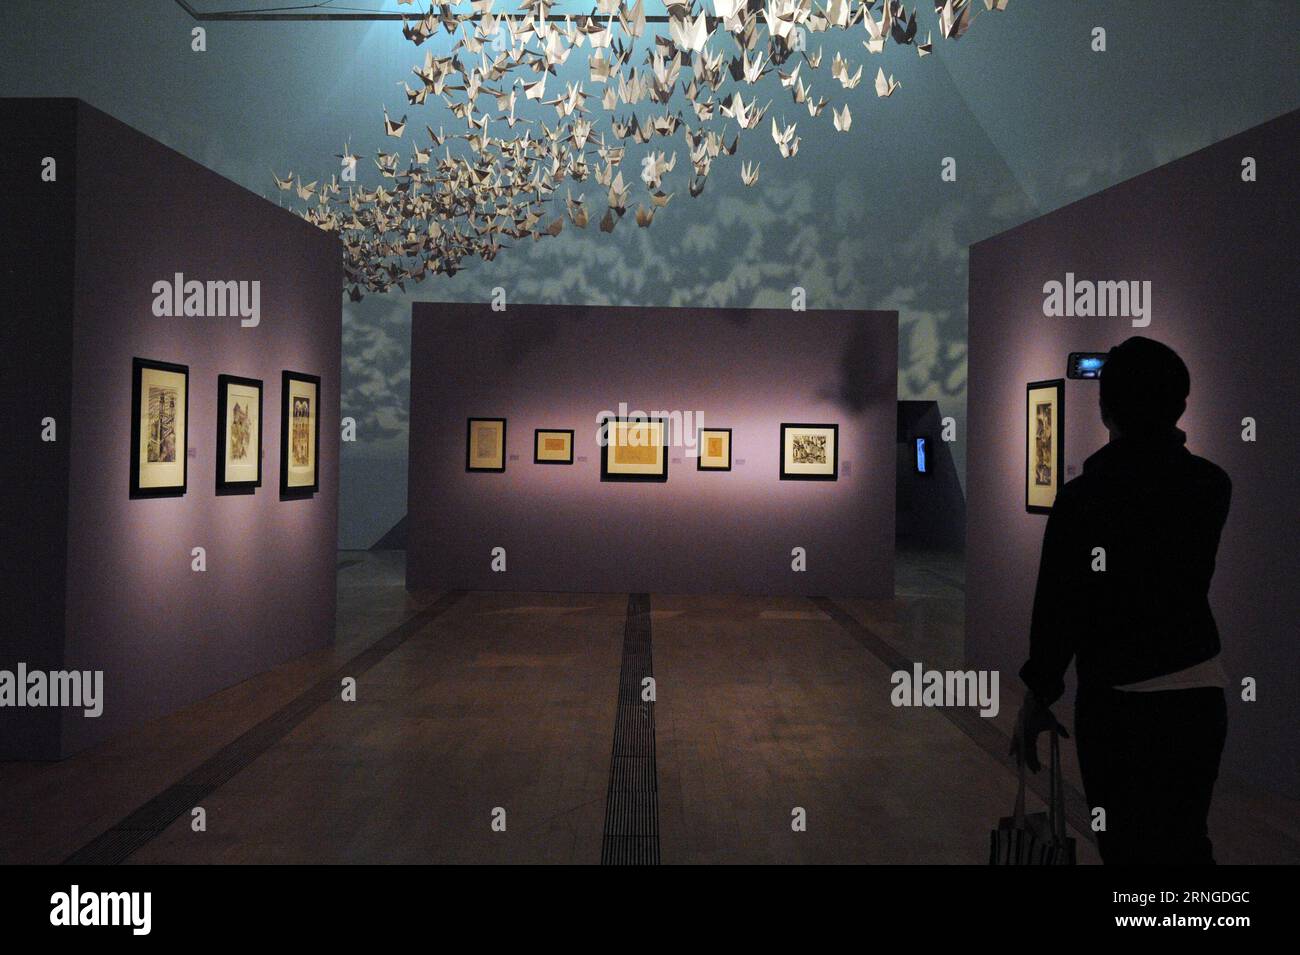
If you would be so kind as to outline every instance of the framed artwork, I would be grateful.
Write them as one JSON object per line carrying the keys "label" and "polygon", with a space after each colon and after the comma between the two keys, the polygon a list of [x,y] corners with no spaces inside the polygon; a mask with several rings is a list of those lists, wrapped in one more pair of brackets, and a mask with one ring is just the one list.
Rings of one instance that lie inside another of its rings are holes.
{"label": "framed artwork", "polygon": [[243,378],[224,374],[218,376],[217,420],[216,487],[218,492],[243,490],[251,492],[262,484],[262,436],[263,382],[257,379]]}
{"label": "framed artwork", "polygon": [[667,424],[663,418],[627,418],[609,417],[603,423],[604,441],[601,458],[601,481],[613,481],[666,482],[668,477]]}
{"label": "framed artwork", "polygon": [[1026,413],[1026,511],[1030,513],[1049,513],[1060,485],[1064,459],[1064,379],[1029,382],[1027,386]]}
{"label": "framed artwork", "polygon": [[467,425],[466,471],[504,472],[506,461],[506,418],[468,418]]}
{"label": "framed artwork", "polygon": [[817,480],[836,481],[838,477],[838,424],[807,424],[781,423],[781,447],[780,480]]}
{"label": "framed artwork", "polygon": [[131,497],[184,496],[187,486],[188,390],[188,366],[156,361],[135,357],[132,370],[132,415],[129,493]]}
{"label": "framed artwork", "polygon": [[283,496],[310,495],[319,490],[320,377],[286,370],[282,374],[280,463],[281,467],[280,489]]}
{"label": "framed artwork", "polygon": [[698,433],[698,445],[697,471],[731,471],[731,457],[732,432],[731,428],[701,428]]}
{"label": "framed artwork", "polygon": [[534,464],[554,464],[571,465],[573,461],[573,447],[574,431],[562,429],[535,429]]}

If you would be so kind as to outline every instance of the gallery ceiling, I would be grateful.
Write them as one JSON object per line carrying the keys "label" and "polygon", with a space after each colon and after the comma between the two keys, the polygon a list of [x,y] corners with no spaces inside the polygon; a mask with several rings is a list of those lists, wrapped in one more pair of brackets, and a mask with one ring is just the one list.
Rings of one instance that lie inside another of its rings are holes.
{"label": "gallery ceiling", "polygon": [[[609,190],[592,179],[573,188],[591,208],[587,229],[574,228],[561,190],[557,212],[566,224],[557,238],[515,240],[490,262],[475,258],[460,272],[344,303],[344,400],[361,427],[349,455],[405,455],[411,302],[418,300],[486,301],[500,288],[514,302],[788,308],[793,286],[805,289],[810,307],[897,309],[900,315],[899,397],[937,398],[962,422],[966,383],[966,260],[968,245],[1300,106],[1294,39],[1300,32],[1300,5],[1290,0],[1245,0],[1229,9],[1211,0],[1186,4],[1010,0],[1005,11],[983,14],[959,41],[935,41],[932,56],[891,43],[881,55],[867,52],[865,27],[816,34],[825,53],[812,90],[850,108],[851,127],[838,132],[827,110],[814,121],[772,72],[753,88],[761,106],[772,100],[763,128],[744,137],[736,155],[716,161],[699,200],[688,198],[689,161],[679,132],[672,198],[643,230],[635,225],[636,205],[653,206],[637,169],[623,174],[637,199],[612,233],[599,232]],[[10,0],[0,44],[0,96],[78,96],[274,202],[300,207],[295,193],[278,190],[272,175],[327,182],[339,172],[344,146],[371,165],[364,184],[375,188],[374,154],[395,151],[382,119],[409,114],[402,162],[425,125],[453,129],[445,107],[409,105],[402,87],[427,51],[449,55],[445,35],[415,46],[403,36],[401,21],[206,22],[206,52],[191,50],[191,30],[200,24],[174,2],[110,4],[73,0],[60,5],[57,29],[45,1]],[[382,503],[371,485],[347,515],[385,511],[356,537],[381,534],[405,509],[405,489],[397,481]],[[590,90],[587,45],[548,79],[546,99],[575,82]],[[828,73],[836,54],[869,64],[857,89],[847,90]],[[312,8],[415,13],[395,0],[335,0]],[[771,121],[798,125],[799,151],[787,159],[771,136]],[[301,5],[254,0],[187,0],[204,11]],[[889,98],[876,97],[872,62],[901,84]],[[933,29],[933,1],[917,2],[918,32]],[[744,161],[760,168],[757,183],[746,187],[738,171]],[[555,10],[588,15],[595,4],[567,0]],[[956,159],[956,182],[940,180],[943,159]],[[1106,30],[1106,52],[1092,52],[1092,30]],[[643,57],[660,25],[651,25],[636,50]],[[660,0],[645,0],[646,16],[667,15]],[[711,42],[732,56],[733,41],[717,36]]]}
{"label": "gallery ceiling", "polygon": [[[547,0],[525,0],[513,11],[490,0],[476,0],[466,8],[432,7],[400,22],[403,37],[425,53],[400,83],[409,112],[382,107],[384,135],[393,142],[367,162],[347,145],[338,155],[342,171],[328,178],[275,177],[276,187],[297,197],[307,220],[343,238],[346,282],[353,301],[437,274],[453,275],[475,256],[490,261],[515,242],[559,236],[566,225],[611,233],[633,206],[636,225],[646,229],[675,196],[701,197],[713,168],[744,152],[741,141],[769,132],[782,160],[794,159],[805,140],[798,127],[827,121],[836,132],[849,133],[854,118],[847,94],[866,83],[880,101],[892,98],[902,84],[884,65],[890,46],[930,57],[936,42],[957,42],[983,14],[1004,11],[1008,0],[935,0],[932,19],[920,19],[899,0],[829,0],[824,8],[806,0],[696,0],[668,4],[665,16],[647,17],[644,0],[599,0],[593,13],[574,17]],[[864,53],[825,50],[824,36],[859,32]],[[762,161],[744,160],[737,167],[742,184],[752,188],[761,176]],[[559,78],[566,65],[577,79]]]}

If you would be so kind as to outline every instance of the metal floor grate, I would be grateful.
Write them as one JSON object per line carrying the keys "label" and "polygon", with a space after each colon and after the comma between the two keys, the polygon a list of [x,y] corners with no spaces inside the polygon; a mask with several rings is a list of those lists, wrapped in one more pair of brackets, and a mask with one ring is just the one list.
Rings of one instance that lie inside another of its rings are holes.
{"label": "metal floor grate", "polygon": [[642,701],[642,679],[653,676],[651,642],[650,599],[648,594],[630,594],[628,602],[603,836],[601,865],[657,865],[660,861],[657,776],[655,755],[654,704]]}
{"label": "metal floor grate", "polygon": [[224,747],[182,779],[142,805],[111,828],[76,851],[63,864],[108,865],[121,863],[201,802],[205,798],[285,737],[326,701],[338,699],[341,680],[346,676],[359,677],[463,597],[464,591],[450,591],[434,603],[407,620],[372,645]]}

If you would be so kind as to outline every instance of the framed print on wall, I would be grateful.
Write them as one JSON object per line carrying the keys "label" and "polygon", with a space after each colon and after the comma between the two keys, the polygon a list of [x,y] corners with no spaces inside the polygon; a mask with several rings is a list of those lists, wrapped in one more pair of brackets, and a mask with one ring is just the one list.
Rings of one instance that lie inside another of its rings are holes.
{"label": "framed print on wall", "polygon": [[132,370],[132,426],[129,493],[131,497],[184,496],[187,486],[188,389],[188,366],[156,361],[135,357]]}
{"label": "framed print on wall", "polygon": [[573,445],[574,431],[570,429],[535,429],[534,464],[556,464],[569,465],[573,464]]}
{"label": "framed print on wall", "polygon": [[1030,513],[1049,513],[1060,485],[1064,460],[1064,379],[1029,382],[1027,386],[1026,413],[1026,511]]}
{"label": "framed print on wall", "polygon": [[315,493],[319,486],[320,377],[286,370],[282,372],[280,482],[281,494],[285,496],[303,496]]}
{"label": "framed print on wall", "polygon": [[815,480],[836,481],[838,477],[838,424],[807,424],[781,423],[781,447],[780,480]]}
{"label": "framed print on wall", "polygon": [[466,471],[504,472],[506,468],[506,418],[468,418],[467,425]]}
{"label": "framed print on wall", "polygon": [[701,428],[698,433],[698,446],[697,471],[731,471],[731,458],[732,430],[728,428]]}
{"label": "framed print on wall", "polygon": [[262,484],[262,437],[263,381],[223,374],[218,376],[217,420],[216,487],[218,492],[229,491],[245,491],[251,492]]}
{"label": "framed print on wall", "polygon": [[611,417],[606,419],[603,426],[605,441],[601,457],[601,481],[614,481],[666,482],[668,473],[667,442],[668,438],[666,421],[661,418],[623,418]]}

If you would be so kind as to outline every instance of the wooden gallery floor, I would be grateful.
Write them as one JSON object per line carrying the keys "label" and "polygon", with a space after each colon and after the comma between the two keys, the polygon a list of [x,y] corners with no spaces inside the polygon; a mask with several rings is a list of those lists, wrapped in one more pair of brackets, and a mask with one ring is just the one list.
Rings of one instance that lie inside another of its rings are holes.
{"label": "wooden gallery floor", "polygon": [[[917,659],[930,669],[960,666],[964,573],[960,559],[900,554],[895,600],[882,601],[731,597],[595,595],[469,593],[413,598],[404,592],[401,552],[340,554],[338,638],[335,647],[292,662],[59,764],[0,764],[0,862],[478,862],[595,863],[634,856],[670,863],[812,862],[985,863],[989,828],[1013,805],[1016,778],[1005,753],[1019,695],[1015,679],[1002,679],[1000,715],[987,721],[968,711],[892,707],[890,672]],[[1297,804],[1255,794],[1226,779],[1220,785],[1212,831],[1220,862],[1300,862]],[[1097,862],[1068,743],[1069,813],[1083,863]],[[640,705],[641,674],[655,679],[654,708]],[[341,677],[356,678],[356,702],[340,699]],[[206,831],[193,831],[194,806],[206,814]],[[791,827],[797,809],[807,821],[803,832]]]}

